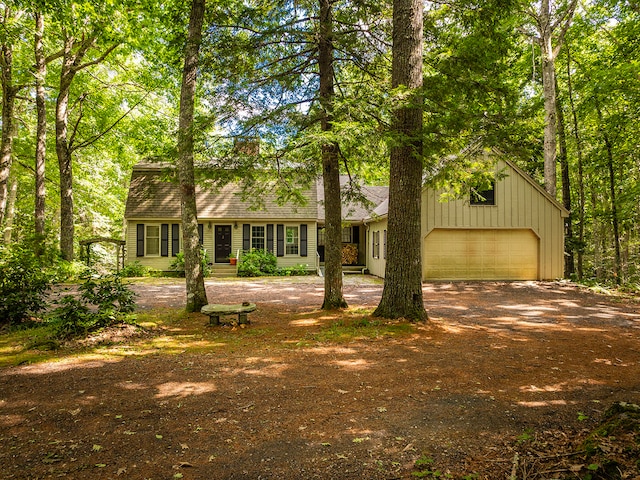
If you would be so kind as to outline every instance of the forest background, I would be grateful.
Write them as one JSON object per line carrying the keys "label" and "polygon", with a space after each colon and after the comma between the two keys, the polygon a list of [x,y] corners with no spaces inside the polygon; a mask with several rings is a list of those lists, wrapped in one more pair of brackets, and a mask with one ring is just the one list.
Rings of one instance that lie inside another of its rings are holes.
{"label": "forest background", "polygon": [[[640,111],[640,4],[634,1],[457,1],[424,3],[423,101],[423,163],[426,181],[445,188],[450,196],[467,195],[484,169],[464,154],[471,145],[499,149],[550,190],[571,212],[566,235],[566,276],[584,281],[618,284],[639,288]],[[49,258],[71,261],[78,257],[78,240],[94,237],[123,238],[123,212],[132,165],[149,158],[175,159],[182,66],[190,8],[181,2],[126,1],[45,2],[15,0],[1,3],[2,135],[0,166],[0,223],[4,245],[28,245]],[[334,97],[331,132],[321,129],[317,38],[320,2],[252,0],[207,3],[200,56],[194,127],[196,160],[214,166],[207,174],[216,181],[243,180],[247,195],[259,198],[264,181],[278,179],[284,200],[297,197],[297,188],[321,173],[321,149],[327,141],[337,144],[342,172],[375,184],[388,184],[389,150],[396,140],[389,132],[391,112],[407,95],[402,89],[391,90],[391,2],[333,0]],[[547,58],[546,36],[555,53],[553,170],[559,174],[550,187],[545,167],[545,128],[550,112],[543,81]],[[260,141],[259,155],[238,155],[233,146],[248,139]],[[550,14],[544,24],[545,4]]]}

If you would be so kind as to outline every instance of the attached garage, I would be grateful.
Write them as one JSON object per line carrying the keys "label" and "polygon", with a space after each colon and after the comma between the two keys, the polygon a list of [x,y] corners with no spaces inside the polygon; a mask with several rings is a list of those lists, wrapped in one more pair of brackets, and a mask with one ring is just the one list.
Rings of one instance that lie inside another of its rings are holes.
{"label": "attached garage", "polygon": [[[570,213],[526,173],[501,154],[479,150],[477,154],[485,157],[482,163],[487,165],[493,162],[494,173],[492,181],[483,183],[463,194],[452,196],[451,191],[425,186],[422,191],[421,220],[422,281],[445,280],[495,280],[502,281],[525,280],[551,280],[562,278],[564,265],[564,220]],[[385,276],[386,255],[376,255],[378,232],[388,232],[388,203],[383,203],[376,210],[375,215],[365,220],[368,249],[367,266],[374,275]]]}
{"label": "attached garage", "polygon": [[428,280],[535,280],[539,278],[539,237],[530,229],[456,229],[436,228],[427,235],[424,246],[423,279]]}

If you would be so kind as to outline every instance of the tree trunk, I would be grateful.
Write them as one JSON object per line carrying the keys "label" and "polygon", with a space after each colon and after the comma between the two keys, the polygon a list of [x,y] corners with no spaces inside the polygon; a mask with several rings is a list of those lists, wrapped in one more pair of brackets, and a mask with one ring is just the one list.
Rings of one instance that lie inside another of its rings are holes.
{"label": "tree trunk", "polygon": [[561,98],[558,92],[556,81],[556,101],[559,153],[558,157],[561,168],[562,192],[562,202],[564,207],[569,211],[569,215],[565,220],[565,267],[564,272],[566,278],[570,278],[575,273],[574,250],[575,243],[573,235],[573,218],[571,196],[570,176],[567,150],[567,146],[564,117],[562,106]]}
{"label": "tree trunk", "polygon": [[9,182],[9,185],[7,202],[4,226],[4,244],[8,245],[12,242],[13,227],[15,215],[15,208],[18,186],[18,182],[14,173]]}
{"label": "tree trunk", "polygon": [[72,52],[74,41],[73,37],[65,37],[63,60],[61,70],[58,96],[56,103],[56,150],[58,162],[60,181],[60,249],[63,260],[72,261],[74,257],[74,218],[73,187],[72,154],[68,144],[68,108],[71,84],[76,73],[74,66],[76,59]]}
{"label": "tree trunk", "polygon": [[[333,141],[322,146],[322,156],[325,208],[325,268],[323,309],[334,309],[347,307],[342,290],[342,227],[341,198],[338,147]],[[330,132],[332,128],[332,115],[334,95],[334,81],[332,32],[333,22],[330,0],[320,0],[320,19],[318,49],[318,60],[320,83],[319,90],[320,102],[323,111],[322,115],[321,126],[323,132]]]}
{"label": "tree trunk", "polygon": [[543,90],[545,118],[544,127],[544,144],[543,148],[544,162],[544,181],[546,191],[555,198],[556,192],[556,90],[554,49],[552,43],[552,21],[550,9],[550,0],[542,0],[539,18],[540,24],[540,40],[542,57]]}
{"label": "tree trunk", "polygon": [[585,204],[586,200],[585,193],[584,180],[583,159],[582,144],[578,127],[577,114],[573,98],[571,66],[571,57],[569,45],[567,45],[567,76],[568,96],[570,103],[572,115],[573,129],[573,133],[575,138],[578,168],[578,228],[577,251],[577,275],[579,280],[582,280],[584,275],[583,264],[584,251],[585,211]]}
{"label": "tree trunk", "polygon": [[577,0],[571,0],[562,8],[555,8],[558,18],[553,18],[552,9],[552,0],[541,0],[538,13],[529,10],[535,22],[538,31],[542,57],[543,91],[545,116],[544,137],[544,179],[546,191],[556,198],[556,99],[555,62],[558,55],[566,33],[571,23],[577,4]]}
{"label": "tree trunk", "polygon": [[422,99],[418,91],[422,85],[423,2],[419,0],[394,0],[393,10],[392,85],[394,89],[403,86],[414,92],[405,104],[400,106],[394,114],[392,129],[395,144],[391,148],[388,221],[388,243],[384,285],[381,301],[373,315],[388,318],[404,318],[414,321],[426,320],[427,316],[424,306],[421,281],[422,271],[420,236],[421,230],[422,156]]}
{"label": "tree trunk", "polygon": [[101,62],[117,47],[117,43],[108,48],[96,59],[83,63],[82,62],[89,50],[93,48],[97,35],[95,31],[89,34],[83,34],[81,41],[69,35],[63,29],[62,33],[64,40],[58,97],[56,103],[56,152],[58,161],[60,180],[60,249],[63,260],[72,261],[74,257],[74,211],[72,155],[76,147],[72,146],[73,140],[68,138],[69,104],[71,86],[76,74],[83,69]]}
{"label": "tree trunk", "polygon": [[47,127],[46,114],[45,84],[46,70],[45,58],[42,40],[44,33],[44,20],[42,13],[35,13],[36,26],[34,46],[35,54],[36,109],[37,113],[36,147],[35,156],[35,229],[36,255],[42,255],[44,251],[45,229],[45,200],[46,196],[45,177],[46,147],[46,131]]}
{"label": "tree trunk", "polygon": [[8,184],[12,161],[14,133],[14,109],[17,90],[13,84],[13,50],[10,44],[4,43],[0,49],[1,80],[2,86],[2,122],[0,152],[0,225],[2,225],[4,220],[7,204]]}
{"label": "tree trunk", "polygon": [[202,27],[204,18],[205,0],[193,0],[185,50],[185,56],[180,101],[178,140],[178,169],[181,197],[184,255],[187,298],[186,311],[191,312],[200,311],[201,307],[207,304],[207,299],[201,262],[201,255],[199,239],[195,189],[195,181],[193,157],[193,129],[195,94],[197,82],[198,58],[202,35]]}
{"label": "tree trunk", "polygon": [[611,217],[614,239],[614,249],[615,255],[614,259],[615,279],[616,284],[620,284],[622,280],[622,270],[620,244],[620,233],[617,206],[617,190],[614,169],[613,146],[605,127],[601,110],[596,99],[596,107],[602,135],[607,155],[607,166],[609,177],[609,188],[611,207]]}

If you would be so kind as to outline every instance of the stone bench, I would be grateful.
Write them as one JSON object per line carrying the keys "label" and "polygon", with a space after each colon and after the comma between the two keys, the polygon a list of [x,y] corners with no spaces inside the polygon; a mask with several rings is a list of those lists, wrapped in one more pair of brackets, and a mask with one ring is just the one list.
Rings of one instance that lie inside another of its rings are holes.
{"label": "stone bench", "polygon": [[248,324],[249,322],[247,314],[256,310],[256,303],[243,302],[242,304],[207,304],[201,308],[201,313],[210,316],[210,325],[220,325],[220,316],[233,315],[238,314],[238,324]]}

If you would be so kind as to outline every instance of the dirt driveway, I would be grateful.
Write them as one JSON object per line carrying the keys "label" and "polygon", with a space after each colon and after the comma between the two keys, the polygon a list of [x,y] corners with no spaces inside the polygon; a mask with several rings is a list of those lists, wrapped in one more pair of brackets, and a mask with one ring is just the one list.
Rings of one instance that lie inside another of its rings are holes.
{"label": "dirt driveway", "polygon": [[[437,283],[424,285],[425,302],[430,316],[429,324],[400,328],[376,322],[365,314],[378,303],[383,285],[373,277],[345,277],[345,294],[351,310],[343,314],[321,312],[322,279],[312,278],[207,281],[210,302],[231,303],[248,300],[259,304],[248,328],[208,327],[199,313],[164,325],[149,336],[69,354],[61,351],[60,361],[0,369],[0,465],[4,478],[297,479],[385,479],[427,477],[505,479],[515,472],[517,478],[582,478],[594,464],[581,451],[581,443],[613,401],[640,402],[640,304],[601,295],[568,284],[524,282],[504,283]],[[170,316],[184,304],[184,286],[180,280],[138,284],[140,310]],[[620,452],[621,478],[640,478],[625,462]],[[352,333],[341,340],[340,332]]]}

